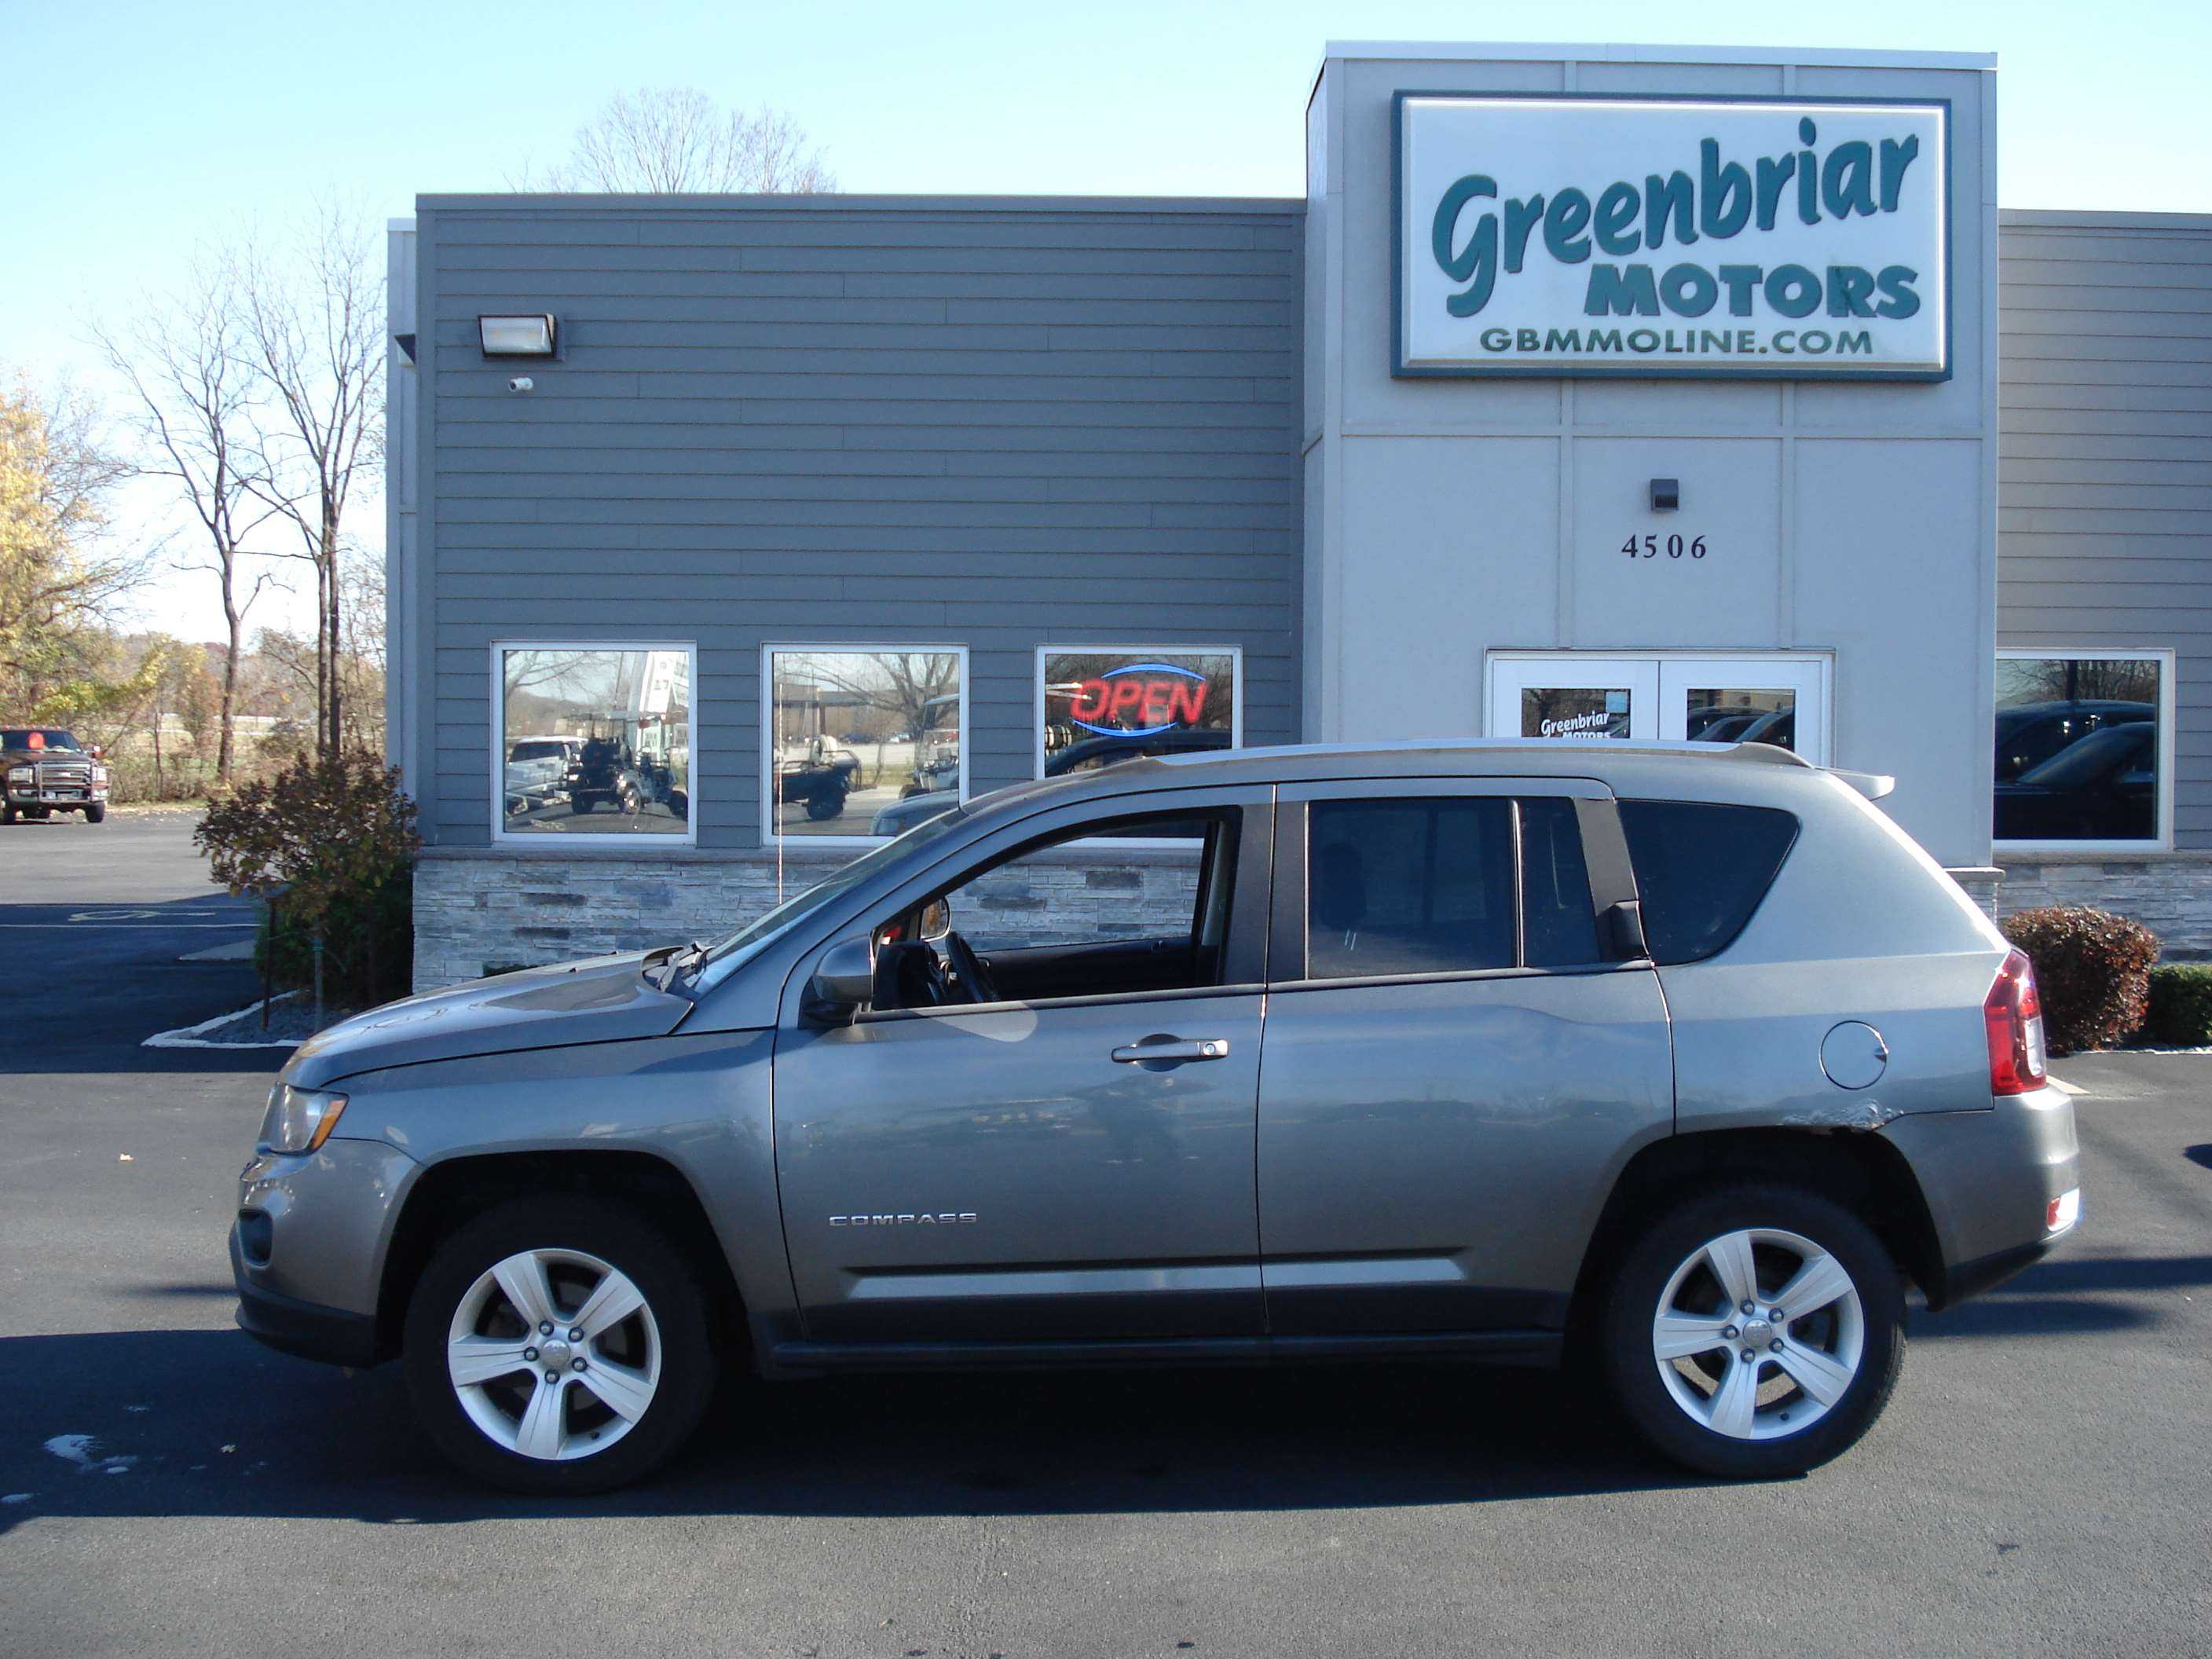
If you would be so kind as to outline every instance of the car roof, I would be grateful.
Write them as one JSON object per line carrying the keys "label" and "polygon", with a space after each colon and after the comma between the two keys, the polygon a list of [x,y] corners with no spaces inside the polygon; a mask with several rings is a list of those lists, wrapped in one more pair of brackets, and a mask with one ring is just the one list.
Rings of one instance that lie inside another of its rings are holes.
{"label": "car roof", "polygon": [[[1522,738],[1294,745],[1204,750],[1131,759],[1107,768],[1015,784],[969,801],[963,814],[974,818],[999,810],[1111,797],[1164,788],[1318,782],[1362,779],[1481,776],[1553,777],[1595,781],[1639,797],[1729,799],[1741,797],[1741,784],[1753,780],[1819,779],[1824,771],[1786,749],[1767,744]],[[1887,793],[1892,779],[1838,771],[1837,775],[1871,798]]]}

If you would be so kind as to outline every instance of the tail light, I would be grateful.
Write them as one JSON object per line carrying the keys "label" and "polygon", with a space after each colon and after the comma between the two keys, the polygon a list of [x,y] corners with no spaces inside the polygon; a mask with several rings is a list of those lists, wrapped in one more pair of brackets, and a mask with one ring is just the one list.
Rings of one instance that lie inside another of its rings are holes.
{"label": "tail light", "polygon": [[1990,1073],[1991,1093],[2001,1096],[2022,1094],[2042,1086],[2045,1082],[2047,1053],[2040,1002],[2032,965],[2025,953],[2014,949],[2008,954],[1985,999],[1984,1007]]}

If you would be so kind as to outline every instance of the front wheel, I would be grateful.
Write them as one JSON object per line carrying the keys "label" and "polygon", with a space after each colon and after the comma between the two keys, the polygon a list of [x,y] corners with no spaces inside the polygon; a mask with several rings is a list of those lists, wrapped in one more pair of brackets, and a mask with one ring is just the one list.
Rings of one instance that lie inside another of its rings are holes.
{"label": "front wheel", "polygon": [[844,811],[847,799],[843,793],[832,791],[815,795],[807,801],[807,813],[810,819],[817,822],[835,819]]}
{"label": "front wheel", "polygon": [[665,1461],[696,1428],[713,1392],[716,1365],[707,1297],[696,1276],[662,1233],[622,1205],[550,1194],[503,1204],[454,1232],[431,1257],[409,1303],[402,1363],[420,1419],[437,1448],[464,1473],[492,1485],[534,1494],[603,1492],[640,1478]]}
{"label": "front wheel", "polygon": [[105,804],[96,803],[88,805],[84,810],[84,818],[88,824],[98,824],[103,823],[106,815],[106,807]]}
{"label": "front wheel", "polygon": [[1843,1453],[1867,1432],[1887,1404],[1902,1366],[1904,1294],[1893,1261],[1870,1228],[1850,1211],[1810,1190],[1750,1183],[1685,1201],[1656,1216],[1632,1242],[1615,1274],[1598,1325],[1604,1371],[1617,1403],[1644,1437],[1669,1458],[1702,1472],[1738,1479],[1799,1474]]}

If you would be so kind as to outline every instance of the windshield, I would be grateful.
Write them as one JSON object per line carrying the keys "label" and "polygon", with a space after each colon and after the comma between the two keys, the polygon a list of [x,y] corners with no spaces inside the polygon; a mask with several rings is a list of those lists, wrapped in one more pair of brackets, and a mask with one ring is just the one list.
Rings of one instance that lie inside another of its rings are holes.
{"label": "windshield", "polygon": [[696,966],[702,975],[711,973],[717,978],[734,969],[801,921],[844,894],[861,885],[886,866],[916,848],[938,839],[966,818],[967,813],[957,808],[921,823],[784,902],[742,929],[711,945]]}
{"label": "windshield", "polygon": [[48,728],[9,728],[0,731],[0,748],[13,750],[48,750],[77,751],[80,746],[71,732],[64,730]]}
{"label": "windshield", "polygon": [[515,743],[510,752],[510,760],[520,761],[566,757],[567,745],[561,741],[525,741]]}

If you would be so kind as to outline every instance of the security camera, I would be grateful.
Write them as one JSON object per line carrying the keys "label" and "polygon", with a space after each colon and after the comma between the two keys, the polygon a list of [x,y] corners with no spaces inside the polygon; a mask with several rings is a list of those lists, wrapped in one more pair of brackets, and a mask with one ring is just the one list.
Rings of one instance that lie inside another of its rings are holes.
{"label": "security camera", "polygon": [[530,376],[515,376],[508,378],[507,384],[509,391],[515,393],[527,393],[534,390],[534,381]]}

